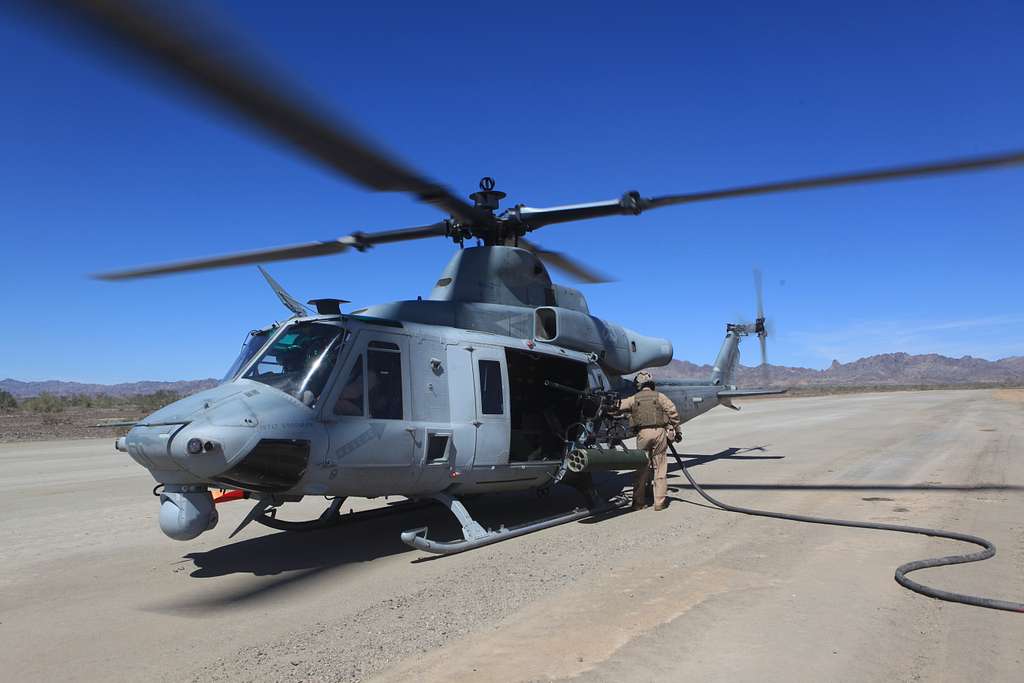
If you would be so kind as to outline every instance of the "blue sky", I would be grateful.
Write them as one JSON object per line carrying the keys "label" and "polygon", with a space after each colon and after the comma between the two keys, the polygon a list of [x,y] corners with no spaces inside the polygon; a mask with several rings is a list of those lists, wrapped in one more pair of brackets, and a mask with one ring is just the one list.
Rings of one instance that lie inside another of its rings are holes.
{"label": "blue sky", "polygon": [[[501,5],[217,2],[204,9],[279,73],[416,167],[467,195],[482,175],[493,175],[512,202],[539,206],[614,198],[633,188],[648,196],[1024,147],[1023,6],[1020,2],[793,3],[507,3]],[[220,376],[248,329],[287,316],[253,266],[117,284],[89,280],[90,272],[433,222],[439,214],[404,197],[367,192],[143,74],[114,67],[104,58],[28,24],[7,20],[0,23],[5,59],[0,71],[0,307],[0,377],[108,382]],[[765,270],[767,306],[777,332],[768,349],[775,363],[818,367],[888,350],[997,358],[1024,353],[1021,271],[1024,170],[1011,170],[717,202],[543,229],[532,236],[546,247],[568,252],[619,279],[615,283],[584,287],[594,313],[646,333],[672,338],[679,358],[709,363],[728,319],[753,316],[752,265]],[[438,240],[380,247],[367,253],[271,264],[270,272],[299,299],[336,296],[364,304],[426,295],[454,247]],[[757,362],[753,344],[744,359]]]}

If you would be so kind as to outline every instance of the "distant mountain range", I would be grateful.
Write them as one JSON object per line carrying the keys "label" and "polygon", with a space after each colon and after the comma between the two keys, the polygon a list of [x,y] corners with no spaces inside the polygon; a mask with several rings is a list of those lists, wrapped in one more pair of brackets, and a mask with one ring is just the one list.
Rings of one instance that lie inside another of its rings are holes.
{"label": "distant mountain range", "polygon": [[[844,364],[834,360],[830,367],[822,370],[808,368],[768,365],[769,382],[765,382],[762,367],[738,367],[736,383],[741,386],[866,386],[883,385],[902,386],[974,384],[982,383],[1001,384],[1024,384],[1024,355],[993,361],[968,356],[952,358],[936,354],[914,355],[903,353],[892,353],[871,356]],[[0,388],[20,399],[35,396],[45,392],[60,395],[84,394],[88,395],[105,394],[124,397],[165,390],[185,395],[218,385],[218,380],[208,379],[168,382],[149,381],[115,384],[93,384],[52,380],[33,382],[5,379],[0,381]],[[668,366],[651,369],[656,378],[707,380],[712,370],[711,365],[697,365],[683,360],[673,360]]]}
{"label": "distant mountain range", "polygon": [[[953,358],[936,354],[911,355],[904,353],[890,353],[871,356],[844,364],[834,360],[829,368],[818,370],[809,368],[767,365],[767,373],[760,367],[738,366],[735,384],[743,386],[769,385],[794,387],[801,386],[947,385],[989,383],[996,384],[1024,384],[1024,356],[1015,356],[993,361],[968,356]],[[687,361],[673,360],[668,366],[651,369],[656,378],[707,380],[713,368],[709,365],[696,365]]]}
{"label": "distant mountain range", "polygon": [[220,380],[211,379],[178,381],[170,382],[148,381],[114,384],[101,384],[70,382],[51,380],[28,382],[11,379],[0,380],[0,390],[5,390],[17,398],[26,398],[45,393],[57,395],[96,395],[103,394],[121,397],[152,393],[163,390],[169,391],[182,395],[188,395],[218,385]]}

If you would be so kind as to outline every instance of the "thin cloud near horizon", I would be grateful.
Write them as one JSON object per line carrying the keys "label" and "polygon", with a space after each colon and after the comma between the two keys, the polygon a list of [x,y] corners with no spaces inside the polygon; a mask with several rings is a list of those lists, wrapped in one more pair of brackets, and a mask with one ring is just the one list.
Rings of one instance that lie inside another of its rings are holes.
{"label": "thin cloud near horizon", "polygon": [[1024,355],[1024,315],[998,315],[975,318],[964,318],[949,320],[916,320],[912,321],[880,320],[857,321],[843,327],[824,330],[805,330],[785,332],[782,336],[783,341],[822,359],[827,364],[835,360],[845,364],[865,357],[887,353],[903,352],[914,355],[937,354],[955,358],[969,356],[994,361]]}

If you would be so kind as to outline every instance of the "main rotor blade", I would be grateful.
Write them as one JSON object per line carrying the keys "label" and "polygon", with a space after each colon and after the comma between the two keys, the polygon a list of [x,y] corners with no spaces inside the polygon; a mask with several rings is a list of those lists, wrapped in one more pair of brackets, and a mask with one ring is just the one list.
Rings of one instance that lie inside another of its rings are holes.
{"label": "main rotor blade", "polygon": [[743,186],[693,193],[644,198],[635,192],[627,192],[620,199],[545,208],[520,206],[513,209],[514,215],[531,230],[547,225],[614,215],[637,215],[648,209],[713,200],[893,180],[953,173],[987,170],[1024,164],[1024,149],[1007,153],[939,162],[893,167],[873,170]]}
{"label": "main rotor blade", "polygon": [[645,208],[650,208],[728,198],[875,182],[961,172],[977,171],[1024,164],[1024,149],[1001,154],[887,168],[785,181],[743,186],[695,193],[663,196],[644,200]]}
{"label": "main rotor blade", "polygon": [[62,20],[76,32],[90,36],[104,45],[117,48],[135,63],[142,63],[154,68],[302,151],[308,156],[374,190],[410,193],[468,223],[486,223],[491,216],[455,196],[443,186],[390,158],[361,136],[307,103],[292,91],[269,78],[267,73],[241,58],[237,49],[225,48],[223,37],[180,12],[172,12],[165,2],[161,8],[134,0],[21,0],[20,5],[51,12],[34,12]]}
{"label": "main rotor blade", "polygon": [[560,252],[551,251],[523,238],[519,238],[518,245],[534,253],[547,264],[572,275],[582,282],[594,284],[612,281],[607,277]]}
{"label": "main rotor blade", "polygon": [[448,228],[448,222],[441,222],[427,226],[372,233],[356,233],[330,241],[315,242],[243,252],[221,256],[190,260],[95,275],[97,279],[112,281],[147,277],[167,274],[232,266],[311,257],[340,253],[352,248],[362,251],[374,245],[446,235]]}

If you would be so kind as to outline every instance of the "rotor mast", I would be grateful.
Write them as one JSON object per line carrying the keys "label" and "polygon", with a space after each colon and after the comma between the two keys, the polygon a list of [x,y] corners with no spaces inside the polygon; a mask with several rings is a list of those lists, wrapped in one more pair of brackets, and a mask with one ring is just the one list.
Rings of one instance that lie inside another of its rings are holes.
{"label": "rotor mast", "polygon": [[507,196],[505,192],[495,190],[496,182],[491,176],[485,176],[479,182],[479,190],[469,195],[477,210],[489,218],[484,224],[459,226],[455,217],[451,218],[456,224],[454,229],[456,242],[462,241],[458,233],[468,234],[481,241],[484,246],[518,246],[518,238],[524,235],[526,231],[525,226],[521,226],[518,221],[509,220],[506,215],[495,216],[495,212],[499,209],[501,200]]}

